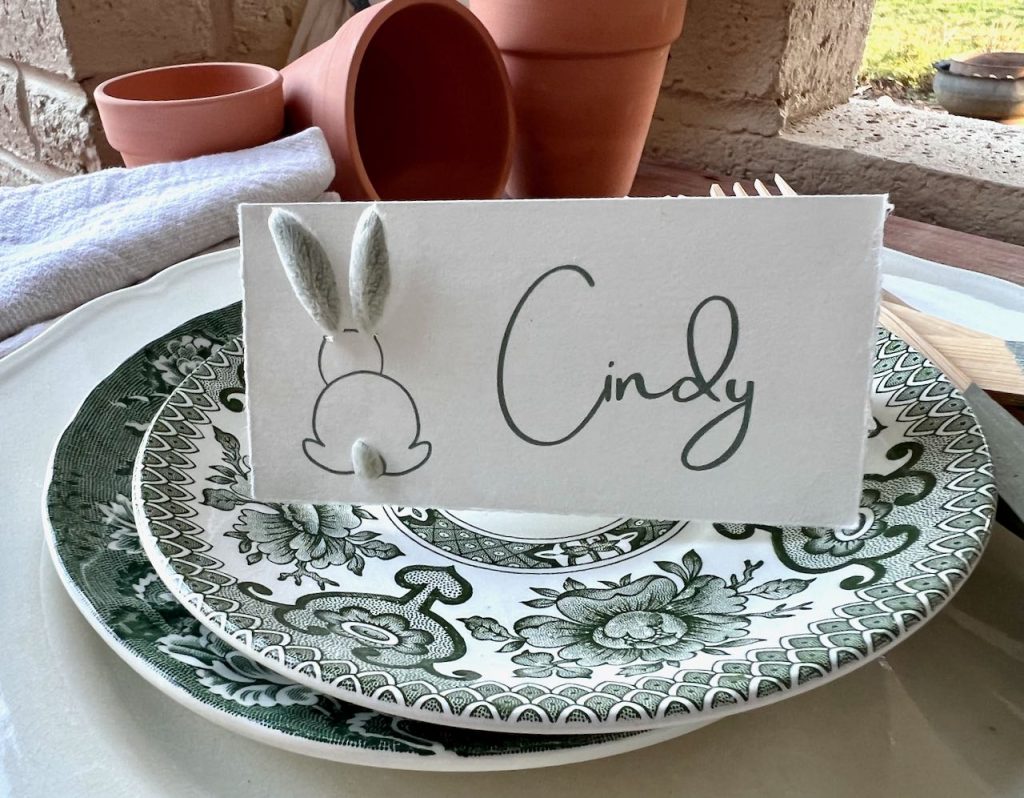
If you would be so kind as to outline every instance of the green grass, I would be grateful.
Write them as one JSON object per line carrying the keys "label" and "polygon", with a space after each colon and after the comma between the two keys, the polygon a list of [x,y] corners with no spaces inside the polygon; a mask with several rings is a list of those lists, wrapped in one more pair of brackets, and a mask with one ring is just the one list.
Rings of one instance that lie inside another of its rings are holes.
{"label": "green grass", "polygon": [[968,51],[1024,51],[1024,0],[877,0],[861,72],[861,80],[898,92],[917,94],[930,92],[934,61]]}

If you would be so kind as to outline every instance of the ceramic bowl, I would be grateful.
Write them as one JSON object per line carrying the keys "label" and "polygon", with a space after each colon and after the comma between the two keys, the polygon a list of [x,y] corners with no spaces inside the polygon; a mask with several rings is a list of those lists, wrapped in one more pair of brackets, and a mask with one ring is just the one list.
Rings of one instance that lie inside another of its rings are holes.
{"label": "ceramic bowl", "polygon": [[196,63],[137,71],[107,80],[96,87],[95,98],[107,138],[129,167],[185,159],[201,155],[245,149],[269,142],[281,133],[284,122],[283,85],[281,74],[273,68],[249,63]]}

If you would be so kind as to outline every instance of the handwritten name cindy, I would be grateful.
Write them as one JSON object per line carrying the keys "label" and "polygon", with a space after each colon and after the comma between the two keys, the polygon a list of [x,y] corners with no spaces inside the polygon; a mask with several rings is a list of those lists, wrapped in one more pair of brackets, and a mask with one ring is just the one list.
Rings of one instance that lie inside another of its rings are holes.
{"label": "handwritten name cindy", "polygon": [[[535,446],[555,446],[567,442],[583,431],[593,418],[608,404],[622,401],[630,394],[645,400],[668,400],[681,404],[704,400],[724,407],[695,432],[682,446],[680,460],[685,468],[696,471],[713,469],[729,460],[741,446],[748,430],[754,398],[754,381],[747,381],[742,385],[734,378],[724,378],[734,357],[739,341],[739,318],[735,306],[728,298],[716,295],[705,298],[693,309],[688,323],[685,342],[690,373],[663,387],[652,387],[642,373],[635,372],[623,377],[610,373],[605,376],[602,387],[577,425],[558,438],[542,439],[532,435],[516,421],[506,399],[506,383],[505,366],[513,331],[523,310],[548,278],[563,271],[578,275],[586,287],[593,288],[596,282],[587,270],[577,265],[563,265],[551,269],[536,279],[519,300],[508,321],[500,348],[497,366],[497,392],[501,412],[510,430],[522,440]],[[701,316],[717,308],[726,310],[729,322],[729,339],[723,352],[719,342],[711,342],[721,355],[711,362],[699,349],[697,330]],[[718,447],[698,458],[693,450],[735,414],[741,414],[732,437],[717,436]]]}

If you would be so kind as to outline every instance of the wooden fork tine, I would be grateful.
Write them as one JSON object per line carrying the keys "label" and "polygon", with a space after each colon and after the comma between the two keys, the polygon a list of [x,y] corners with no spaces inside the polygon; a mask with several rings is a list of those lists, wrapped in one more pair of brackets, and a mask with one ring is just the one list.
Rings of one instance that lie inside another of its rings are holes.
{"label": "wooden fork tine", "polygon": [[786,196],[798,196],[797,192],[779,175],[775,173],[774,178],[774,183],[779,190],[781,195]]}
{"label": "wooden fork tine", "polygon": [[[782,196],[799,196],[781,176],[775,174],[774,181],[776,186]],[[775,196],[763,181],[755,178],[753,185],[757,195],[761,197],[771,197]],[[731,196],[717,183],[712,183],[709,192],[710,196],[718,198]],[[751,196],[738,181],[732,185],[733,195],[739,197],[747,197]]]}
{"label": "wooden fork tine", "polygon": [[[934,362],[959,389],[964,390],[970,382],[962,370],[922,337],[898,313],[901,303],[882,289],[879,313],[879,320],[887,329],[913,345],[923,354]],[[773,180],[781,196],[794,197],[800,195],[779,175],[775,174]],[[753,184],[758,196],[765,197],[774,196],[760,179],[755,179]],[[710,193],[712,197],[724,197],[728,196],[719,184],[711,184]],[[734,196],[749,196],[740,183],[736,182],[733,186]]]}

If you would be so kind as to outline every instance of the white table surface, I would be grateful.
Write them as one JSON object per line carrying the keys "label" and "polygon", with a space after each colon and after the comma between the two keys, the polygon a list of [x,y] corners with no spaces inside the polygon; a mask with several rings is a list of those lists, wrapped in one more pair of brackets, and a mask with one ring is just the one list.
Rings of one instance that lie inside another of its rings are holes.
{"label": "white table surface", "polygon": [[644,750],[599,761],[532,771],[484,774],[420,774],[329,763],[279,751],[236,736],[196,716],[145,683],[99,639],[66,596],[45,550],[39,506],[48,458],[56,438],[94,384],[140,346],[178,324],[240,295],[235,269],[193,269],[187,281],[159,278],[70,315],[36,341],[0,363],[0,608],[0,797],[241,796],[351,796],[361,798],[501,798],[531,794],[571,796],[798,796],[927,798],[1024,795],[1024,542],[998,527],[977,571],[950,605],[916,634],[883,657],[822,688],[752,712],[729,717],[689,735]]}

